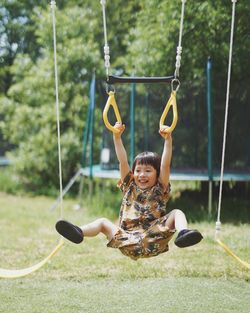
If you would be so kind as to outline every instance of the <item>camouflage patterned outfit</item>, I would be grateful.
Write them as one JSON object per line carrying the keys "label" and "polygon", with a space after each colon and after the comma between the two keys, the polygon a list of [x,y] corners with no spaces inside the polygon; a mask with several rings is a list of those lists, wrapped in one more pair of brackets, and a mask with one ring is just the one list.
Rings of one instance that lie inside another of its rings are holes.
{"label": "camouflage patterned outfit", "polygon": [[143,258],[155,256],[169,250],[168,243],[175,232],[174,230],[170,230],[166,224],[169,214],[166,214],[166,205],[169,199],[170,186],[165,192],[159,181],[158,183],[150,189],[142,190],[134,182],[133,174],[130,172],[123,181],[120,181],[118,185],[123,193],[124,195],[120,211],[119,226],[119,230],[118,231],[107,245],[108,247],[117,248],[125,255],[135,260],[139,258]]}

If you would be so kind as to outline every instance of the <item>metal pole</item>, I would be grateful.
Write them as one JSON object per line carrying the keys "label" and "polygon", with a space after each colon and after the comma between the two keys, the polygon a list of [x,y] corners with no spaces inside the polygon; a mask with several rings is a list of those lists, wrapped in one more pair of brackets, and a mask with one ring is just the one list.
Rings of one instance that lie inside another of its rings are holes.
{"label": "metal pole", "polygon": [[95,73],[93,73],[93,74],[90,91],[90,106],[91,110],[90,119],[90,133],[89,138],[90,144],[90,148],[89,167],[89,183],[90,181],[89,188],[89,193],[91,197],[93,193],[93,141],[94,123],[94,118],[95,100]]}
{"label": "metal pole", "polygon": [[135,157],[135,96],[136,90],[135,83],[132,83],[131,86],[130,105],[130,166],[132,167],[133,162]]}
{"label": "metal pole", "polygon": [[[87,152],[87,148],[89,136],[90,123],[91,109],[91,103],[89,103],[88,109],[86,122],[85,129],[83,135],[83,150],[82,155],[81,166],[83,169],[86,165]],[[91,90],[89,94],[89,95],[91,99]]]}
{"label": "metal pole", "polygon": [[[89,100],[90,98],[88,109],[86,122],[85,129],[83,135],[83,149],[81,163],[81,168],[84,168],[87,164],[87,151],[90,133],[91,121],[91,115],[92,107],[91,109],[92,103],[92,91],[93,77],[90,83],[89,94]],[[80,183],[78,195],[79,201],[78,208],[81,208],[82,206],[82,198],[83,184],[83,180],[84,178],[82,174],[80,177]]]}
{"label": "metal pole", "polygon": [[148,151],[149,149],[149,97],[148,93],[145,97],[145,111],[144,113],[145,117],[144,134],[144,151]]}
{"label": "metal pole", "polygon": [[209,184],[208,197],[208,209],[209,215],[211,215],[212,209],[212,197],[213,177],[213,134],[212,113],[212,83],[212,62],[210,57],[209,56],[207,63],[207,104],[208,124],[208,145],[207,154],[208,152],[207,159]]}

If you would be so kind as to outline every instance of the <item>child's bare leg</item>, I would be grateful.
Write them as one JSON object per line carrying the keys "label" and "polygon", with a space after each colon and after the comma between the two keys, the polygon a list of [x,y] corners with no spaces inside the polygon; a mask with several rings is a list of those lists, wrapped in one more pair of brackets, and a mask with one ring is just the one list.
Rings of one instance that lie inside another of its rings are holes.
{"label": "child's bare leg", "polygon": [[80,227],[82,231],[84,236],[89,237],[97,236],[99,233],[103,233],[109,239],[107,240],[111,240],[111,239],[118,230],[118,227],[106,218],[100,218],[96,220],[95,221],[88,224],[84,225]]}
{"label": "child's bare leg", "polygon": [[200,232],[196,230],[191,230],[187,229],[187,221],[185,215],[181,210],[176,209],[172,211],[171,210],[169,217],[166,222],[167,226],[172,230],[176,229],[179,232],[177,238],[175,239],[175,243],[178,247],[182,248],[194,245],[201,241],[203,237],[202,236]]}
{"label": "child's bare leg", "polygon": [[100,218],[91,223],[88,224],[81,227],[79,227],[65,220],[59,220],[55,225],[57,232],[70,241],[75,243],[78,244],[82,242],[85,236],[91,237],[96,236],[100,233],[101,233],[105,234],[108,240],[111,240],[112,238],[118,230],[119,228],[114,224],[112,222],[105,218]]}
{"label": "child's bare leg", "polygon": [[187,229],[187,221],[184,213],[180,210],[179,209],[175,209],[170,212],[169,218],[168,218],[166,223],[167,225],[170,229],[175,229],[178,231],[185,229]]}

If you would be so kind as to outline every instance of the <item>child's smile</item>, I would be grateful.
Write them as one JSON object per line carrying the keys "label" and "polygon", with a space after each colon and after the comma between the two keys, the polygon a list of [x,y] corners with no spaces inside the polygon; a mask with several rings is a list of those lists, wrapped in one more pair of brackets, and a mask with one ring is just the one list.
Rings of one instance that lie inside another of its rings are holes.
{"label": "child's smile", "polygon": [[145,189],[153,187],[156,184],[157,180],[157,174],[156,170],[153,166],[146,164],[137,164],[134,171],[134,179],[137,186],[142,189]]}

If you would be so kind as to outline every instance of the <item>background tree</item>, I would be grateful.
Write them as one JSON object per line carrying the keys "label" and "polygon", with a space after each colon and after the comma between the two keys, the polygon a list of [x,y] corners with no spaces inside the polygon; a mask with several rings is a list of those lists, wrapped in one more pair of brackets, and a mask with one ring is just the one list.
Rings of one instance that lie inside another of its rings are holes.
{"label": "background tree", "polygon": [[[55,108],[53,52],[52,48],[53,44],[51,18],[48,8],[37,7],[33,7],[30,19],[35,30],[34,34],[38,48],[36,58],[32,58],[31,54],[23,51],[18,53],[10,69],[12,77],[12,83],[8,89],[7,96],[1,96],[1,112],[4,116],[4,121],[1,122],[1,129],[6,139],[18,148],[12,150],[11,157],[21,180],[29,189],[35,190],[42,188],[48,189],[58,184],[57,169],[57,145]],[[59,85],[61,137],[63,168],[64,179],[66,183],[79,165],[81,151],[82,132],[85,125],[86,114],[89,101],[88,96],[89,84],[94,68],[99,76],[104,77],[104,70],[102,58],[103,42],[101,8],[96,9],[96,5],[89,1],[78,7],[74,1],[61,9],[57,9],[56,15],[57,21],[57,58],[59,70]],[[116,38],[117,46],[123,48],[120,38]],[[94,144],[99,146],[98,132]],[[99,121],[95,129],[99,130]]]}

